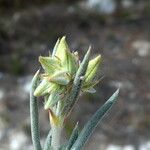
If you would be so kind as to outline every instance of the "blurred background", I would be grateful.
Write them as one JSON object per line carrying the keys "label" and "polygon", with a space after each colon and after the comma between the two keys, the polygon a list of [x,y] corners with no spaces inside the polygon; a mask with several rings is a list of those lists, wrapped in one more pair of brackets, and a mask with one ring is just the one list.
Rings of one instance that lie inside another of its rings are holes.
{"label": "blurred background", "polygon": [[[0,150],[33,150],[31,142],[30,131],[29,102],[29,95],[30,83],[33,75],[40,65],[38,61],[38,55],[47,55],[52,50],[57,38],[66,35],[71,50],[78,50],[81,58],[82,58],[89,45],[92,45],[92,54],[91,58],[100,53],[103,60],[97,77],[104,77],[100,84],[96,88],[98,93],[92,94],[83,94],[67,122],[63,140],[69,135],[76,121],[78,121],[81,128],[91,116],[119,86],[121,88],[118,102],[96,130],[85,147],[85,150],[150,150],[150,0],[43,0],[0,0]],[[40,99],[40,118],[41,140],[43,144],[46,134],[49,129],[49,125],[47,112],[43,110],[43,103]]]}

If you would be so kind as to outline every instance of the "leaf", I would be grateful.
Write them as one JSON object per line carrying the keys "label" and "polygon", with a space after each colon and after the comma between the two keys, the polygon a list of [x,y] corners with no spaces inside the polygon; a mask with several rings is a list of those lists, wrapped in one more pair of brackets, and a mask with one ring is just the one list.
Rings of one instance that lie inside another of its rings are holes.
{"label": "leaf", "polygon": [[57,126],[61,125],[61,122],[59,117],[57,116],[56,115],[50,108],[49,111],[49,116],[51,124],[52,125]]}
{"label": "leaf", "polygon": [[87,123],[82,130],[78,138],[74,144],[73,145],[71,149],[72,150],[81,150],[81,149],[83,146],[87,141],[90,136],[91,135],[98,124],[103,118],[108,111],[116,101],[118,96],[119,90],[119,88],[105,103],[102,107],[99,108]]}
{"label": "leaf", "polygon": [[104,77],[101,78],[98,80],[87,83],[84,82],[82,88],[83,93],[84,92],[95,93],[96,91],[94,88],[94,86],[98,84],[103,78]]}
{"label": "leaf", "polygon": [[38,107],[38,103],[37,99],[33,94],[35,89],[36,89],[39,79],[39,71],[40,73],[39,69],[34,76],[31,83],[30,98],[30,111],[31,127],[31,133],[33,145],[34,149],[38,150],[42,150],[40,140],[39,124],[39,118]]}
{"label": "leaf", "polygon": [[51,92],[49,96],[44,105],[44,108],[47,109],[51,108],[53,106],[60,100],[62,100],[62,93],[64,89],[62,88],[64,87],[61,87]]}
{"label": "leaf", "polygon": [[52,57],[54,57],[56,53],[60,40],[61,39],[58,39],[53,49]]}
{"label": "leaf", "polygon": [[59,60],[57,59],[52,58],[50,57],[46,57],[40,56],[39,59],[39,61],[41,64],[46,73],[49,73],[47,74],[52,75],[56,70],[60,70],[61,69]]}
{"label": "leaf", "polygon": [[69,140],[67,146],[65,150],[70,150],[70,149],[76,140],[79,134],[79,131],[78,122],[73,130]]}
{"label": "leaf", "polygon": [[51,83],[46,80],[42,80],[42,81],[35,90],[34,92],[34,96],[41,96],[46,94],[49,93],[50,89],[51,89],[52,83]]}
{"label": "leaf", "polygon": [[51,145],[52,138],[51,131],[52,130],[50,130],[47,136],[46,140],[44,144],[44,150],[53,150],[52,146]]}
{"label": "leaf", "polygon": [[70,94],[66,101],[62,110],[62,115],[64,116],[69,114],[73,107],[77,99],[80,92],[80,91],[82,84],[82,78],[80,77],[83,77],[86,71],[89,60],[91,50],[90,46],[89,48],[83,59],[82,63],[81,63],[79,68],[76,74],[75,79],[74,79],[72,88],[70,92]]}
{"label": "leaf", "polygon": [[70,79],[69,75],[64,71],[57,71],[56,73],[49,77],[47,77],[47,80],[54,83],[62,85],[67,85],[69,83]]}
{"label": "leaf", "polygon": [[92,87],[89,88],[82,91],[87,92],[92,94],[96,92],[96,90]]}

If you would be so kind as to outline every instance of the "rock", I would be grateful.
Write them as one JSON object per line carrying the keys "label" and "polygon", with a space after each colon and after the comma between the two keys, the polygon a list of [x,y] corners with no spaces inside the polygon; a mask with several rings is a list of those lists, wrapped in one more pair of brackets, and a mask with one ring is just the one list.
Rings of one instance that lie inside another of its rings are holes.
{"label": "rock", "polygon": [[85,6],[88,8],[86,9],[90,9],[96,11],[100,13],[106,14],[110,14],[114,12],[116,8],[116,4],[114,0],[104,0],[106,1],[102,0],[87,0],[87,3],[86,1]]}
{"label": "rock", "polygon": [[26,147],[28,140],[27,136],[21,131],[15,130],[11,130],[9,133],[9,145],[11,150],[20,150],[26,148]]}
{"label": "rock", "polygon": [[105,149],[108,150],[122,150],[122,147],[117,145],[110,145]]}
{"label": "rock", "polygon": [[133,49],[135,49],[140,57],[145,57],[149,55],[150,55],[150,41],[146,41],[136,40],[138,41],[134,41],[132,44]]}

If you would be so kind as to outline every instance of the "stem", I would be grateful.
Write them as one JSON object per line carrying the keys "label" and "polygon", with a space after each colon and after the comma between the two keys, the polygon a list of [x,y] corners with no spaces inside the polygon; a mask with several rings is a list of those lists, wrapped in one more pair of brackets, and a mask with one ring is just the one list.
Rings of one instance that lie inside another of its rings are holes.
{"label": "stem", "polygon": [[62,128],[60,127],[58,127],[54,125],[53,124],[51,129],[52,133],[52,140],[51,144],[53,148],[53,150],[59,150],[60,145],[60,141]]}
{"label": "stem", "polygon": [[41,147],[40,140],[39,125],[39,120],[38,115],[39,117],[38,110],[38,106],[37,99],[33,94],[37,86],[37,83],[39,78],[38,73],[39,75],[39,70],[38,70],[32,80],[32,82],[30,94],[30,109],[31,125],[31,131],[32,139],[34,150],[39,150],[43,149]]}

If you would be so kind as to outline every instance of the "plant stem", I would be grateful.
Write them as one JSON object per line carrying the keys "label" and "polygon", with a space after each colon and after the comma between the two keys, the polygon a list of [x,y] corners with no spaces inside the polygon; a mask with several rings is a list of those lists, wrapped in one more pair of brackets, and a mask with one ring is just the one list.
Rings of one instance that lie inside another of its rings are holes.
{"label": "plant stem", "polygon": [[34,77],[33,76],[32,82],[30,94],[30,109],[31,125],[31,131],[32,139],[34,150],[39,150],[43,149],[41,147],[40,141],[39,126],[39,120],[38,107],[37,98],[33,95],[35,88],[36,90],[38,80],[39,78],[39,71],[37,71]]}
{"label": "plant stem", "polygon": [[54,126],[56,125],[52,125],[51,129],[52,133],[52,139],[51,144],[53,148],[53,150],[59,150],[60,145],[60,141],[62,128],[60,127]]}

